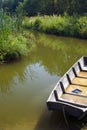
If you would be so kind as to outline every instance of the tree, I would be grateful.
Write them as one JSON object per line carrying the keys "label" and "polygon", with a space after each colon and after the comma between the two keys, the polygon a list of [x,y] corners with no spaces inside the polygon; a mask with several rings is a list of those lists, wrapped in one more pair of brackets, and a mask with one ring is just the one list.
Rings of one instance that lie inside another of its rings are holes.
{"label": "tree", "polygon": [[[64,14],[65,12],[69,14],[70,15],[77,14],[81,14],[81,15],[85,13],[87,13],[87,0],[82,1],[84,0],[0,0],[0,8],[6,8],[9,10],[7,11],[14,12],[15,12],[17,7],[21,7],[22,12],[26,11],[24,12],[30,16],[33,16],[39,14],[37,13],[41,14],[45,14],[49,15],[56,14]],[[20,4],[21,1],[21,6]]]}
{"label": "tree", "polygon": [[5,9],[10,12],[15,12],[17,5],[18,7],[19,2],[23,2],[23,0],[0,0],[0,5],[2,5],[2,8]]}
{"label": "tree", "polygon": [[24,2],[24,7],[23,7],[25,11],[26,11],[29,16],[32,16],[33,14],[33,16],[38,14],[40,11],[40,2],[37,1],[39,0],[27,0],[25,1]]}

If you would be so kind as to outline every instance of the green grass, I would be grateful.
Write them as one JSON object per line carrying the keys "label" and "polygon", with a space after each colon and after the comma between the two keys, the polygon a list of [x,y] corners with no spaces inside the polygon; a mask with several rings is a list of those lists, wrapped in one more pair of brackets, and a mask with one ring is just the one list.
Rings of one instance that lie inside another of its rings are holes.
{"label": "green grass", "polygon": [[52,15],[54,16],[39,16],[31,18],[27,18],[24,20],[23,25],[25,28],[32,29],[42,32],[46,33],[59,35],[66,36],[77,37],[82,38],[86,38],[87,40],[87,17],[85,16],[79,16],[81,17],[74,16],[70,16],[66,15],[62,16]]}

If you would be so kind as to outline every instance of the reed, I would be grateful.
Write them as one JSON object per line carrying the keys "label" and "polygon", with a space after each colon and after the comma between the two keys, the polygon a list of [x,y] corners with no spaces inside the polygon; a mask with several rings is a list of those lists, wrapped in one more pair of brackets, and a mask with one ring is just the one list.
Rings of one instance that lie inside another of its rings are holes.
{"label": "reed", "polygon": [[86,38],[87,40],[87,17],[85,16],[79,16],[73,15],[75,16],[68,16],[66,13],[64,16],[58,15],[60,16],[55,15],[51,16],[39,16],[32,18],[25,18],[27,19],[23,22],[23,26],[27,28],[37,30],[41,32],[52,34],[60,35],[65,36],[77,37],[82,38]]}
{"label": "reed", "polygon": [[25,35],[24,36],[23,29],[21,32],[21,25],[19,25],[19,20],[21,20],[17,18],[19,17],[14,16],[14,17],[9,14],[8,13],[3,11],[4,10],[0,10],[0,62],[6,62],[18,59],[19,58],[22,56],[23,56],[27,55],[29,51],[29,47],[31,47],[27,44],[31,44],[29,42],[29,38],[28,41]]}

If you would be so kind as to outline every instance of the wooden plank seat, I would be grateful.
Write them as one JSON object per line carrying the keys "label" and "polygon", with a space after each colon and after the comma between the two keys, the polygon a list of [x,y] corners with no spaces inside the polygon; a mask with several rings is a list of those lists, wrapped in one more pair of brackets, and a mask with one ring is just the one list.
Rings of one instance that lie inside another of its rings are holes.
{"label": "wooden plank seat", "polygon": [[[65,91],[58,100],[69,102],[72,102],[72,104],[76,104],[78,107],[79,105],[87,107],[87,90],[86,92],[87,88],[86,87],[77,85],[70,84],[66,89]],[[81,91],[78,93],[79,94],[72,92],[77,89]]]}
{"label": "wooden plank seat", "polygon": [[61,96],[61,100],[73,103],[78,105],[79,103],[79,105],[83,105],[87,107],[87,98],[83,99],[85,98],[80,96],[75,95],[71,95],[66,93],[67,94],[62,94]]}
{"label": "wooden plank seat", "polygon": [[81,71],[76,75],[79,77],[87,78],[87,72],[85,71]]}
{"label": "wooden plank seat", "polygon": [[[75,95],[73,95],[69,93],[64,93],[60,96],[62,97],[58,97],[57,90],[54,90],[54,96],[56,101],[61,102],[62,102],[74,105],[80,107],[86,108],[87,106],[87,98],[84,97],[85,96],[81,97],[80,95],[78,96],[74,94]],[[85,98],[86,100],[83,99]]]}
{"label": "wooden plank seat", "polygon": [[[70,85],[66,88],[65,92],[68,94],[68,93],[73,95],[74,94],[78,96],[84,97],[87,98],[87,88],[83,86],[75,85],[72,84]],[[76,92],[74,91],[77,90]]]}
{"label": "wooden plank seat", "polygon": [[75,84],[83,86],[87,86],[87,79],[83,78],[76,77],[71,81],[73,85],[74,84]]}

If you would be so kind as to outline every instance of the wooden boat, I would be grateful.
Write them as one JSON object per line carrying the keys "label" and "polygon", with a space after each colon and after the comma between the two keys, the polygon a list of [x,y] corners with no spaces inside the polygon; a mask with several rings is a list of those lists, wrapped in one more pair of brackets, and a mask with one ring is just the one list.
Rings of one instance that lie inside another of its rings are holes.
{"label": "wooden boat", "polygon": [[85,56],[82,57],[70,68],[58,82],[52,91],[47,101],[47,106],[49,110],[64,111],[64,112],[76,117],[80,119],[80,118],[84,117],[87,113],[87,57]]}

